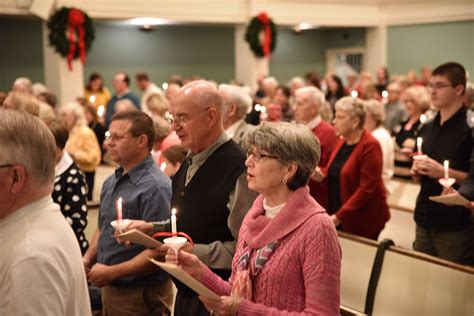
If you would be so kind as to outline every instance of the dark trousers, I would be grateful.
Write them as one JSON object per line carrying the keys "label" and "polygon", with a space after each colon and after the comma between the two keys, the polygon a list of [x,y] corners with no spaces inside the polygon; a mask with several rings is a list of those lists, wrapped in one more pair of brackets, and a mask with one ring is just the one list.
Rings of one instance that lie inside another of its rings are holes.
{"label": "dark trousers", "polygon": [[95,177],[95,171],[93,172],[84,172],[88,189],[87,196],[87,200],[89,201],[93,200],[94,181]]}
{"label": "dark trousers", "polygon": [[454,232],[436,232],[416,225],[416,238],[413,245],[414,250],[455,262],[461,264],[470,265],[474,265],[474,224],[471,223],[471,225],[462,231]]}
{"label": "dark trousers", "polygon": [[192,295],[186,294],[181,291],[178,291],[176,296],[174,314],[176,316],[187,316],[191,315],[196,316],[208,316],[210,315],[209,311],[205,308],[204,304],[200,301],[197,295]]}

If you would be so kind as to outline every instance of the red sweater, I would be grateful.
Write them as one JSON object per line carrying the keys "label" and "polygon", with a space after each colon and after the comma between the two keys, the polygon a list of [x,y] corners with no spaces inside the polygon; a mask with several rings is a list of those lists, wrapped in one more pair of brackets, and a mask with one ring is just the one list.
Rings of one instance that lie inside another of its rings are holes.
{"label": "red sweater", "polygon": [[[336,212],[336,216],[342,221],[342,230],[346,232],[370,238],[377,236],[381,231],[390,217],[389,209],[386,200],[386,195],[383,181],[381,177],[383,162],[381,147],[376,139],[372,137],[369,132],[365,131],[362,136],[342,168],[340,175],[340,186],[341,208]],[[331,155],[328,165],[322,170],[326,175],[333,160],[344,143],[344,139],[340,139]]]}
{"label": "red sweater", "polygon": [[[305,187],[299,189],[292,194],[283,208],[274,219],[264,217],[263,200],[263,195],[258,196],[245,218],[240,229],[237,247],[232,266],[232,275],[228,283],[224,281],[207,269],[201,282],[219,295],[229,295],[238,259],[243,251],[244,242],[254,249],[258,249],[273,241],[278,240],[278,244],[258,275],[252,278],[252,301],[243,300],[239,309],[239,315],[323,315],[339,315],[340,299],[340,274],[341,254],[336,231],[332,222],[324,210],[309,194],[309,189]],[[255,250],[250,258],[255,261]]]}
{"label": "red sweater", "polygon": [[[321,147],[321,158],[318,166],[323,169],[327,164],[335,146],[338,140],[335,131],[334,127],[325,121],[322,121],[312,130],[315,136],[319,139]],[[309,183],[310,193],[317,201],[320,205],[327,209],[328,206],[328,184],[326,179],[319,183],[311,179],[310,179]]]}

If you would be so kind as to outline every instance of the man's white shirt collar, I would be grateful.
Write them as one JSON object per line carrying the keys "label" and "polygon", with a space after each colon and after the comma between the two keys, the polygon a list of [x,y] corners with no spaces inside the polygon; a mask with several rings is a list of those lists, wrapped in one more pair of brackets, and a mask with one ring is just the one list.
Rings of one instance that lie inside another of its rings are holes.
{"label": "man's white shirt collar", "polygon": [[307,123],[307,127],[312,130],[313,129],[317,127],[320,123],[322,120],[321,116],[319,115],[317,116],[309,122]]}
{"label": "man's white shirt collar", "polygon": [[231,138],[233,138],[234,137],[237,130],[239,126],[243,121],[242,119],[237,121],[233,124],[227,129],[226,130],[226,134]]}

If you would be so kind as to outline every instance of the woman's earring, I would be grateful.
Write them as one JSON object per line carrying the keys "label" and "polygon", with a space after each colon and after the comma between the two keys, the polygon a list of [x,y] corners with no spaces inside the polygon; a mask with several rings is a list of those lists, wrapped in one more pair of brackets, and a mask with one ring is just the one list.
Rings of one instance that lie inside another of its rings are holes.
{"label": "woman's earring", "polygon": [[284,185],[285,184],[287,184],[287,180],[288,181],[285,177],[283,180]]}

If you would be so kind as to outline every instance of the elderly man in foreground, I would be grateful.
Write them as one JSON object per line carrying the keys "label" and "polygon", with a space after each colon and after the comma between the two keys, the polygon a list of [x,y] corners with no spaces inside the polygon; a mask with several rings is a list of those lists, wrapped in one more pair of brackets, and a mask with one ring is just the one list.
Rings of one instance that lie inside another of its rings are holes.
{"label": "elderly man in foreground", "polygon": [[0,238],[2,245],[0,260],[0,315],[73,315],[82,316],[91,314],[85,274],[82,264],[80,248],[73,232],[61,213],[58,205],[54,204],[51,197],[54,181],[56,147],[54,137],[43,122],[31,115],[13,110],[5,110],[0,112],[0,187]]}

